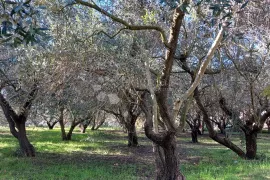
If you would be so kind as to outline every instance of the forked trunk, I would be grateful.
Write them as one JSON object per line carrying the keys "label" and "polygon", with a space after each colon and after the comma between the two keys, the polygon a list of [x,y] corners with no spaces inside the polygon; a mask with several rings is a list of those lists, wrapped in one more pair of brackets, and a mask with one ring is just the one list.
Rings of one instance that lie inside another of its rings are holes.
{"label": "forked trunk", "polygon": [[246,145],[246,158],[249,159],[254,159],[256,158],[257,148],[257,132],[252,132],[254,131],[247,133],[245,133]]}
{"label": "forked trunk", "polygon": [[53,122],[51,125],[50,122],[47,122],[47,127],[48,125],[49,130],[52,130],[56,124],[58,122]]}
{"label": "forked trunk", "polygon": [[180,173],[179,168],[178,159],[176,149],[176,140],[174,134],[170,134],[172,135],[166,136],[166,137],[163,144],[161,145],[155,145],[154,148],[155,148],[156,164],[157,177],[155,178],[158,180],[185,180],[184,176]]}
{"label": "forked trunk", "polygon": [[27,137],[26,132],[25,124],[24,122],[20,124],[16,124],[16,126],[18,130],[18,139],[20,147],[20,149],[22,153],[23,154],[28,157],[35,157],[35,150],[33,146],[29,141]]}
{"label": "forked trunk", "polygon": [[126,128],[128,129],[128,146],[130,147],[134,147],[138,146],[138,139],[137,137],[135,124],[131,124],[130,127]]}
{"label": "forked trunk", "polygon": [[91,130],[97,130],[104,124],[105,120],[106,119],[101,119],[103,120],[99,121],[95,119],[94,118],[93,123]]}
{"label": "forked trunk", "polygon": [[0,105],[2,108],[4,114],[9,124],[10,132],[11,132],[13,136],[17,138],[19,142],[21,153],[28,157],[35,157],[35,150],[33,146],[29,141],[26,134],[26,130],[25,125],[30,108],[31,108],[32,102],[36,96],[37,88],[36,84],[34,84],[33,89],[29,94],[27,100],[24,104],[22,110],[19,115],[15,112],[8,102],[0,92]]}

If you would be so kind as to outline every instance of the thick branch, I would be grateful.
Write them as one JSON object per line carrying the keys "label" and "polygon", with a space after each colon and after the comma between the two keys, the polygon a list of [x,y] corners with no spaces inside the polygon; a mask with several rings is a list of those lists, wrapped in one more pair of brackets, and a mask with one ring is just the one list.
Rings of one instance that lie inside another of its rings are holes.
{"label": "thick branch", "polygon": [[6,100],[2,94],[0,92],[0,106],[1,106],[5,116],[9,124],[10,131],[14,137],[18,138],[18,133],[15,128],[15,121],[19,120],[18,119],[18,117],[16,113],[12,108],[8,102]]}
{"label": "thick branch", "polygon": [[184,95],[176,100],[174,106],[174,120],[175,120],[177,116],[181,106],[183,102],[184,101],[193,93],[195,89],[199,84],[206,70],[208,65],[213,57],[215,52],[219,45],[222,40],[224,31],[224,27],[222,27],[219,32],[216,38],[208,52],[205,58],[205,60],[200,67],[200,68],[196,76],[194,81],[190,87],[185,93]]}
{"label": "thick branch", "polygon": [[177,48],[178,40],[183,19],[184,19],[185,13],[181,10],[180,6],[175,9],[174,14],[173,21],[172,25],[170,29],[169,46],[170,47],[167,51],[166,53],[164,65],[165,65],[163,70],[162,73],[163,73],[161,77],[161,86],[165,88],[164,89],[168,87],[169,86],[170,76],[172,69],[173,64],[176,50]]}
{"label": "thick branch", "polygon": [[194,95],[195,101],[196,99],[197,104],[201,111],[203,115],[203,121],[204,121],[209,132],[209,134],[210,138],[234,151],[236,153],[242,158],[246,158],[246,156],[243,150],[236,145],[227,138],[225,136],[224,138],[219,136],[218,136],[216,132],[211,124],[211,122],[207,111],[203,105],[201,101],[199,93],[198,88],[195,88]]}
{"label": "thick branch", "polygon": [[36,84],[34,84],[33,87],[32,91],[29,94],[27,99],[22,108],[20,114],[19,112],[19,117],[22,118],[24,118],[25,121],[27,117],[30,109],[32,105],[33,100],[35,99],[36,93],[38,89]]}

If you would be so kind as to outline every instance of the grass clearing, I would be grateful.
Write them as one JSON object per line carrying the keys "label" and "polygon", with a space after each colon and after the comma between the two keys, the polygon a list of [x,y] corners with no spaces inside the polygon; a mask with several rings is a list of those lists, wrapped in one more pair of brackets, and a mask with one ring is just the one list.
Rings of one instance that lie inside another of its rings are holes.
{"label": "grass clearing", "polygon": [[[11,136],[7,128],[0,128],[0,156],[1,160],[0,167],[0,179],[6,180],[15,179],[25,180],[34,179],[90,179],[111,180],[154,179],[154,159],[152,151],[151,142],[145,137],[143,133],[139,133],[139,140],[140,146],[136,148],[127,148],[126,134],[118,130],[106,129],[95,131],[88,130],[87,134],[82,134],[77,130],[73,133],[72,141],[66,142],[61,140],[61,136],[60,129],[49,130],[42,128],[28,128],[28,137],[35,147],[37,152],[37,157],[33,158],[24,158],[15,156],[15,151],[18,146],[17,140]],[[239,158],[231,151],[209,139],[206,135],[199,137],[199,144],[192,144],[189,134],[183,134],[179,139],[179,151],[180,155],[181,169],[188,180],[209,180],[213,179],[228,180],[240,180],[245,179],[250,180],[257,179],[259,180],[270,179],[270,134],[264,133],[259,135],[258,142],[258,154],[261,158],[258,160],[247,161]],[[240,142],[236,137],[235,139],[236,143]]]}

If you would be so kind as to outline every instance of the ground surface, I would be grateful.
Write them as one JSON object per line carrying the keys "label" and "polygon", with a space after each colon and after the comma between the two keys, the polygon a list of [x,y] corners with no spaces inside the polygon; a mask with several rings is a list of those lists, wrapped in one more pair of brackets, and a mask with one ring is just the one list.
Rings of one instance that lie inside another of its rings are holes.
{"label": "ground surface", "polygon": [[[127,148],[126,134],[119,130],[104,129],[96,131],[88,131],[85,135],[76,130],[73,136],[73,140],[69,142],[64,142],[60,140],[60,129],[50,130],[39,128],[28,128],[28,135],[30,140],[37,150],[37,157],[33,158],[26,158],[18,157],[15,151],[18,147],[16,139],[12,137],[6,128],[0,128],[0,179],[6,180],[19,179],[17,180],[44,179],[61,179],[70,180],[74,179],[78,180],[82,179],[101,180],[105,180],[154,179],[154,160],[152,151],[151,142],[140,132],[139,139],[140,146],[136,148]],[[179,150],[178,150],[181,166],[181,170],[188,180],[196,180],[200,179],[204,180],[219,179],[235,180],[239,179],[252,180],[254,179],[259,180],[270,179],[270,134],[259,134],[258,145],[258,150],[259,160],[248,161],[239,159],[234,153],[220,145],[209,139],[207,135],[199,136],[200,143],[196,144],[190,143],[190,134],[183,134],[178,138]],[[239,138],[234,138],[236,143],[240,144]]]}

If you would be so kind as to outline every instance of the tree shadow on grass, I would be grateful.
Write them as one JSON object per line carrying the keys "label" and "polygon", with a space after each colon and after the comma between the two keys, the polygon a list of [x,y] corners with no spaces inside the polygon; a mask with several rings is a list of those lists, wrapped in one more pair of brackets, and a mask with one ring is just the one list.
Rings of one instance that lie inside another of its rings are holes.
{"label": "tree shadow on grass", "polygon": [[89,165],[93,165],[102,167],[107,166],[116,170],[122,169],[131,166],[136,169],[136,172],[146,177],[153,177],[154,166],[151,162],[147,161],[142,161],[139,159],[133,156],[117,155],[108,155],[94,154],[84,153],[78,152],[70,154],[47,153],[38,152],[37,154],[37,158],[33,159],[32,163],[36,166],[54,166],[58,164],[72,164],[73,166],[84,167]]}

